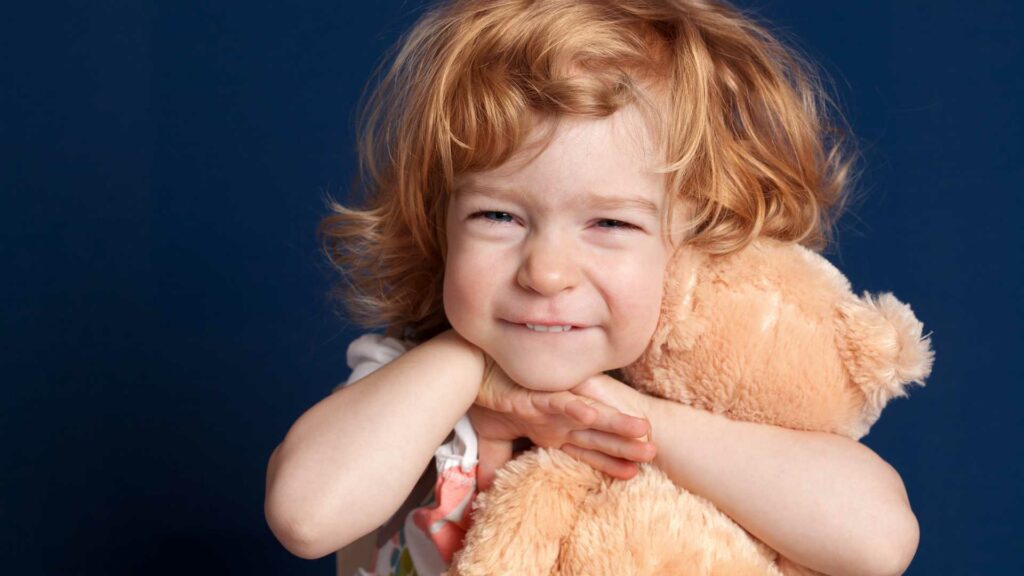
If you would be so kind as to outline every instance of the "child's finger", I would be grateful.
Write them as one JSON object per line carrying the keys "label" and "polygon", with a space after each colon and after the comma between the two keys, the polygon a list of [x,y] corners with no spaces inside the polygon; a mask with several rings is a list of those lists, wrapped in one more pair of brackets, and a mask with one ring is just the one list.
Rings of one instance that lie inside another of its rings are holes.
{"label": "child's finger", "polygon": [[566,415],[575,420],[584,426],[590,427],[599,415],[597,409],[591,406],[581,398],[570,392],[564,391],[560,392],[535,395],[537,409],[549,415]]}
{"label": "child's finger", "polygon": [[641,438],[649,433],[649,422],[645,419],[636,417],[623,413],[616,409],[596,401],[591,401],[590,406],[597,411],[597,416],[587,427],[627,438]]}
{"label": "child's finger", "polygon": [[606,454],[591,450],[587,450],[571,444],[562,445],[562,450],[574,458],[589,465],[595,469],[615,478],[627,480],[635,476],[639,470],[638,464],[620,459],[611,457]]}
{"label": "child's finger", "polygon": [[589,399],[570,392],[566,391],[557,393],[543,394],[538,394],[538,409],[548,414],[564,414],[575,420],[585,427],[600,430],[628,438],[639,438],[647,435],[649,431],[649,422],[644,419],[625,414],[614,408],[598,401]]}
{"label": "child's finger", "polygon": [[563,413],[580,423],[581,425],[591,427],[600,416],[599,409],[578,398],[572,397],[564,406]]}
{"label": "child's finger", "polygon": [[570,431],[568,438],[571,443],[582,448],[600,452],[611,457],[636,462],[649,462],[653,460],[657,451],[654,443],[625,439],[616,435],[592,429]]}

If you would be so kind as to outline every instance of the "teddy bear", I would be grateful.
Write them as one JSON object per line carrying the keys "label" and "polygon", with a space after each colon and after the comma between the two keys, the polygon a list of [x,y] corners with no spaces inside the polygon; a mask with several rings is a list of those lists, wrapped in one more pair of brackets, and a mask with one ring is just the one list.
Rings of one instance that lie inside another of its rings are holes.
{"label": "teddy bear", "polygon": [[[677,250],[668,264],[660,320],[644,353],[621,372],[629,384],[641,391],[739,420],[839,434],[858,440],[866,434],[890,399],[905,395],[909,383],[923,385],[934,361],[929,339],[910,307],[889,294],[855,296],[847,279],[824,257],[800,245],[761,238],[728,255],[713,255],[687,245]],[[449,576],[507,575],[801,575],[814,573],[784,558],[744,530],[710,502],[677,486],[654,465],[644,464],[632,480],[615,480],[556,449],[532,448],[500,468],[491,489],[478,495],[473,510],[473,523],[448,572]]]}

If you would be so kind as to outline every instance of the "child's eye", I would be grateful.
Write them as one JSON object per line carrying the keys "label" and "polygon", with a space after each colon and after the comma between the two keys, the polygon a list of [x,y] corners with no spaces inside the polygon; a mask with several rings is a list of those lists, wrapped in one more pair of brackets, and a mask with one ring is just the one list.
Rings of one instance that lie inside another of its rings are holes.
{"label": "child's eye", "polygon": [[598,226],[602,228],[619,229],[627,230],[634,229],[638,229],[638,227],[632,224],[625,222],[617,220],[611,219],[603,219],[598,221]]}
{"label": "child's eye", "polygon": [[501,223],[509,223],[514,222],[514,218],[510,213],[499,211],[480,211],[471,215],[471,218],[482,218],[487,222],[496,224]]}

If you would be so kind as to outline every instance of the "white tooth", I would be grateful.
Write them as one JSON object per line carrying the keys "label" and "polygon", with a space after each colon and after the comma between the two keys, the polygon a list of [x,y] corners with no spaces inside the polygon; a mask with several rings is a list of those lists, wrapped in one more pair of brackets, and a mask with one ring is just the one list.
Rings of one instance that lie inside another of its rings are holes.
{"label": "white tooth", "polygon": [[572,326],[571,325],[555,326],[544,326],[540,325],[526,324],[529,329],[539,332],[563,332],[571,330]]}

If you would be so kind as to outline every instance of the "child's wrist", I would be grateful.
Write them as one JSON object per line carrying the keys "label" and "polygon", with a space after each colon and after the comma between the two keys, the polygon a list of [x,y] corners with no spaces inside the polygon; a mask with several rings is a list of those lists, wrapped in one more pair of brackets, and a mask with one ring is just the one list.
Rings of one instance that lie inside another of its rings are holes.
{"label": "child's wrist", "polygon": [[449,329],[433,338],[439,343],[457,352],[460,357],[465,358],[472,374],[471,380],[475,383],[475,391],[479,392],[485,377],[488,364],[490,360],[484,351],[464,338],[453,329]]}

